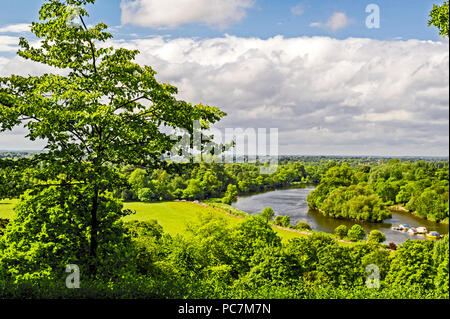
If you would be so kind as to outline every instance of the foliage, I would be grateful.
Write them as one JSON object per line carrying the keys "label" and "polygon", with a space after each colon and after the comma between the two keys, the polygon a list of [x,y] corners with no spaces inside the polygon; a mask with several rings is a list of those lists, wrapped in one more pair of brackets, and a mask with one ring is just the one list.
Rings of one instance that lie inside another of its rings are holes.
{"label": "foliage", "polygon": [[379,243],[381,244],[382,243],[386,240],[386,236],[380,231],[376,230],[372,230],[369,234],[367,238],[367,240],[368,242]]}
{"label": "foliage", "polygon": [[310,225],[306,222],[304,221],[300,221],[296,224],[295,228],[301,230],[310,230],[312,229]]}
{"label": "foliage", "polygon": [[104,278],[114,278],[128,272],[134,265],[126,262],[131,257],[131,243],[119,218],[131,213],[122,209],[122,204],[117,200],[113,199],[110,194],[106,194],[101,198],[98,213],[99,222],[104,226],[99,232],[99,246],[97,258],[92,258],[90,251],[90,229],[85,227],[90,217],[89,210],[89,197],[84,195],[88,191],[85,186],[68,186],[64,188],[54,186],[38,191],[27,191],[21,198],[16,208],[16,216],[7,227],[4,235],[0,242],[0,264],[5,276],[15,280],[39,278],[57,279],[63,277],[67,264],[77,264],[83,273],[91,274],[89,267],[94,267],[99,270],[97,276]]}
{"label": "foliage", "polygon": [[260,215],[265,219],[266,219],[267,222],[273,219],[275,214],[272,208],[270,207],[265,207],[262,211]]}
{"label": "foliage", "polygon": [[231,205],[230,204],[235,201],[236,201],[238,193],[237,190],[237,186],[232,184],[231,184],[227,186],[227,190],[223,199],[223,203]]}
{"label": "foliage", "polygon": [[449,235],[447,234],[444,239],[440,241],[435,244],[433,252],[433,256],[434,266],[436,270],[436,276],[434,282],[436,289],[444,293],[449,293]]}
{"label": "foliage", "polygon": [[350,240],[354,241],[358,241],[364,239],[365,235],[365,231],[364,230],[360,225],[356,224],[355,224],[348,230],[348,234],[347,234]]}
{"label": "foliage", "polygon": [[9,219],[1,218],[0,219],[0,238],[3,234],[4,229],[7,227],[7,226],[9,222]]}
{"label": "foliage", "polygon": [[440,34],[444,39],[448,37],[449,35],[449,1],[445,1],[442,5],[433,5],[433,9],[430,13],[430,19],[428,25],[429,26],[434,26],[439,30]]}
{"label": "foliage", "polygon": [[334,230],[335,235],[342,239],[346,237],[348,233],[348,229],[346,225],[341,225],[337,227],[336,226],[335,232]]}
{"label": "foliage", "polygon": [[[47,65],[64,72],[25,77],[14,75],[0,78],[0,131],[10,130],[17,126],[23,125],[27,131],[27,137],[32,140],[41,139],[46,143],[45,152],[38,154],[22,166],[29,170],[26,176],[32,181],[31,189],[84,185],[83,191],[72,192],[72,202],[78,201],[82,207],[72,210],[80,230],[89,230],[89,234],[83,234],[75,243],[80,262],[89,263],[88,271],[92,276],[96,276],[99,266],[105,264],[103,253],[109,251],[108,258],[120,260],[120,249],[110,251],[117,243],[105,235],[115,232],[113,225],[119,222],[120,216],[117,203],[109,194],[121,188],[125,183],[116,166],[128,164],[156,168],[170,165],[162,160],[177,142],[161,130],[162,126],[175,129],[181,127],[193,133],[193,120],[201,120],[202,128],[208,128],[210,124],[220,120],[225,114],[214,107],[192,104],[176,99],[177,89],[170,85],[157,82],[156,73],[151,67],[138,65],[135,61],[138,51],[104,46],[112,36],[103,22],[89,27],[85,20],[88,16],[85,6],[95,0],[83,0],[57,1],[49,0],[44,2],[39,13],[39,21],[32,23],[31,32],[39,39],[40,47],[34,47],[24,38],[20,39],[18,55],[27,60]],[[17,233],[19,226],[17,220],[6,234],[6,255],[14,265],[14,250],[19,249],[22,254],[39,254],[47,249],[38,243],[34,246],[23,245],[18,248],[12,246],[23,233]],[[29,269],[21,263],[12,271],[19,276],[44,272],[47,276],[51,268],[60,266],[60,262],[68,260],[73,256],[62,254],[60,259],[47,261],[35,260]],[[48,249],[54,246],[58,250],[66,234],[55,228],[55,238],[51,238]],[[36,202],[35,207],[27,207],[25,203],[33,203],[33,198],[26,199],[20,214],[33,216],[41,203]],[[54,202],[47,201],[38,195],[38,201],[43,201],[50,212],[60,210],[57,199],[53,197]],[[78,6],[81,24],[67,23],[73,11],[71,6]],[[142,173],[130,181],[136,185],[145,182]],[[41,234],[40,227],[47,227],[43,220],[30,234]],[[62,209],[64,219],[59,220],[62,225],[70,220],[66,210]],[[151,196],[149,189],[154,189],[158,195],[158,185],[147,188],[145,199]],[[104,209],[110,207],[112,211],[106,220]],[[88,239],[89,250],[80,242]],[[32,161],[40,163],[32,167]],[[87,261],[81,255],[89,256]]]}
{"label": "foliage", "polygon": [[415,241],[408,240],[396,249],[395,255],[391,263],[391,266],[386,278],[386,282],[390,285],[400,287],[405,286],[409,287],[418,286],[428,289],[434,288],[434,283],[433,278],[435,274],[435,269],[433,266],[433,260],[432,256],[433,252],[433,242],[422,240],[413,240]]}
{"label": "foliage", "polygon": [[393,205],[402,206],[419,216],[437,222],[448,220],[449,208],[449,200],[448,163],[416,161],[415,163],[397,160],[391,160],[387,163],[365,169],[352,169],[346,165],[334,166],[325,174],[316,190],[307,197],[309,207],[314,210],[318,210],[327,216],[338,218],[365,220],[373,222],[379,222],[390,217],[390,212],[384,207]]}

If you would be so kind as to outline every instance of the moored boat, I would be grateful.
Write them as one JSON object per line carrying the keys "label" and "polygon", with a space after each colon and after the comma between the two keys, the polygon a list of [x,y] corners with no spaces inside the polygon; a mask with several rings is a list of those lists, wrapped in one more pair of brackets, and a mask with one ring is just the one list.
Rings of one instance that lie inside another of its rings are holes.
{"label": "moored boat", "polygon": [[429,233],[426,236],[427,239],[430,239],[435,240],[440,239],[441,235],[437,232],[433,231]]}
{"label": "moored boat", "polygon": [[427,228],[422,226],[423,227],[418,227],[416,230],[418,234],[426,234],[428,233]]}

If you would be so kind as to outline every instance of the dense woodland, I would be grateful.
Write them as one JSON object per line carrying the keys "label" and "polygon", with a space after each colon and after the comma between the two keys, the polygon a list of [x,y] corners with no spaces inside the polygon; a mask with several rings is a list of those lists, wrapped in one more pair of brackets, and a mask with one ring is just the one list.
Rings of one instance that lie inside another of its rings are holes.
{"label": "dense woodland", "polygon": [[[231,225],[218,216],[205,215],[195,224],[189,225],[183,234],[171,236],[155,221],[124,222],[123,218],[135,213],[123,207],[123,201],[138,200],[148,202],[182,199],[191,200],[217,199],[222,206],[231,203],[238,195],[310,183],[319,185],[309,198],[309,206],[331,217],[381,221],[389,216],[388,206],[401,205],[418,215],[431,220],[448,222],[448,161],[390,161],[353,158],[334,160],[324,158],[300,161],[290,158],[282,160],[276,174],[260,175],[259,164],[200,164],[180,165],[162,160],[177,142],[161,131],[161,125],[194,133],[193,121],[201,120],[202,129],[207,129],[226,115],[216,107],[200,104],[196,105],[177,99],[177,87],[156,81],[154,69],[135,63],[139,51],[105,46],[106,41],[112,38],[104,23],[90,24],[88,9],[96,0],[45,0],[39,13],[39,20],[32,24],[31,31],[40,41],[39,48],[23,37],[20,41],[18,54],[21,58],[62,70],[62,74],[47,74],[26,77],[15,75],[0,78],[0,133],[23,125],[30,140],[46,140],[45,151],[24,156],[11,153],[0,159],[0,198],[18,198],[13,219],[0,221],[0,298],[367,298],[449,298],[449,256],[448,235],[441,241],[406,241],[394,250],[381,245],[375,233],[368,242],[358,242],[360,230],[356,227],[347,232],[357,242],[344,244],[323,233],[282,241],[271,225],[272,213],[266,209],[261,216],[246,216],[238,225]],[[67,289],[67,265],[78,265],[82,277],[80,289]],[[73,15],[72,5],[78,7],[79,24],[66,24]],[[433,24],[441,28],[440,8],[431,13]],[[280,225],[289,226],[289,218],[281,218]],[[377,265],[378,277],[368,272]]]}
{"label": "dense woodland", "polygon": [[364,166],[354,169],[346,165],[337,165],[326,172],[317,188],[308,198],[308,203],[311,208],[320,210],[325,215],[337,218],[343,218],[378,222],[390,217],[390,213],[386,207],[399,205],[419,216],[437,222],[448,222],[449,212],[449,169],[448,162],[427,162],[421,161],[414,163],[401,161],[397,159],[393,159],[386,164],[380,165],[374,167]]}
{"label": "dense woodland", "polygon": [[[16,209],[17,216],[5,230],[0,246],[4,297],[22,297],[30,292],[26,287],[36,281],[48,289],[43,293],[32,291],[34,297],[54,296],[59,297],[118,297],[265,298],[435,298],[448,297],[448,235],[441,241],[408,241],[393,250],[387,249],[376,236],[382,236],[375,231],[363,243],[364,231],[356,225],[349,230],[337,229],[336,236],[355,241],[351,246],[341,245],[329,235],[318,233],[310,237],[282,242],[270,225],[274,216],[270,209],[264,210],[260,216],[245,216],[245,223],[232,227],[220,218],[205,215],[197,224],[189,225],[184,236],[167,235],[156,220],[151,222],[119,222],[116,217],[124,213],[121,200],[159,201],[164,200],[221,198],[212,202],[226,202],[239,194],[292,186],[307,182],[318,184],[316,191],[311,194],[310,202],[324,193],[321,210],[338,209],[342,212],[355,206],[366,205],[370,210],[355,209],[356,213],[375,215],[380,212],[389,213],[386,207],[397,204],[410,205],[431,191],[442,197],[444,219],[448,217],[448,161],[416,161],[384,160],[371,166],[360,159],[350,161],[316,160],[309,162],[285,161],[274,175],[260,175],[258,164],[203,164],[182,170],[183,173],[169,173],[164,169],[148,170],[128,166],[120,170],[124,185],[108,195],[108,215],[103,221],[107,226],[100,235],[102,260],[96,280],[84,281],[82,289],[76,292],[65,290],[61,279],[59,287],[50,281],[64,276],[64,265],[72,263],[89,265],[89,236],[82,227],[89,215],[72,213],[81,209],[77,186],[63,189],[54,186],[38,193],[32,190],[25,191]],[[380,272],[380,289],[366,288],[366,266],[376,264]],[[273,223],[290,228],[288,219],[277,216]],[[417,190],[404,198],[402,191],[409,188]],[[362,219],[364,215],[335,217]],[[230,195],[230,185],[235,186],[234,195]],[[309,225],[298,225],[298,229],[307,229]],[[374,209],[369,203],[373,200],[378,206]],[[435,201],[424,201],[435,208]],[[394,196],[385,190],[396,190]],[[434,215],[423,216],[432,219]]]}

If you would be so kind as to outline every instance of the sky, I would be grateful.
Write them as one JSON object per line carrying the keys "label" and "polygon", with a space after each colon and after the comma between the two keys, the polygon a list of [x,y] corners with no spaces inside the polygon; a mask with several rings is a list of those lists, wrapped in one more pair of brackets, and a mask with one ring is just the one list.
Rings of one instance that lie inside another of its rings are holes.
{"label": "sky", "polygon": [[[440,38],[436,29],[427,26],[428,16],[433,4],[443,2],[438,0],[333,0],[298,0],[98,0],[88,7],[90,25],[106,22],[115,38],[107,44],[141,50],[136,61],[153,67],[158,72],[157,79],[179,87],[179,98],[192,102],[217,106],[229,115],[218,124],[218,128],[279,128],[279,150],[281,154],[319,155],[442,156],[449,156],[449,40]],[[38,19],[38,11],[43,1],[33,0],[0,1],[0,76],[38,74],[50,71],[46,67],[21,60],[16,54],[18,39],[21,35],[33,39],[27,25]],[[11,132],[0,132],[0,149],[21,150],[40,150],[46,142],[28,142],[24,128],[18,128]],[[374,7],[379,9],[379,25],[367,24],[368,16],[373,17]]]}

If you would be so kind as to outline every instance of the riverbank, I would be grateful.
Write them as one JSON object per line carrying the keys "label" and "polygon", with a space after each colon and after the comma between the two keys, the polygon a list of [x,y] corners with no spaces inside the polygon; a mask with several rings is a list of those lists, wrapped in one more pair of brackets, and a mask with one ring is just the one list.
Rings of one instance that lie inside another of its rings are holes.
{"label": "riverbank", "polygon": [[[346,245],[353,245],[357,243],[357,242],[348,241],[336,238],[334,235],[327,233],[319,232],[311,230],[312,231],[301,230],[293,228],[284,227],[277,225],[276,226],[273,222],[269,222],[270,226],[275,229],[284,232],[289,232],[297,234],[304,236],[311,236],[315,234],[325,234],[326,236],[330,236],[334,240],[339,243]],[[205,203],[198,202],[195,204],[205,207],[209,207],[214,209],[219,212],[221,212],[229,216],[241,219],[244,219],[252,215],[242,211],[238,210],[229,205],[225,204],[220,204],[225,206],[221,207],[214,206],[217,204],[215,203],[211,203],[203,202]]]}
{"label": "riverbank", "polygon": [[274,209],[275,215],[290,216],[292,224],[296,224],[300,221],[305,221],[310,225],[313,231],[334,234],[335,229],[341,225],[345,225],[349,230],[353,225],[358,224],[363,227],[364,231],[368,234],[373,230],[378,230],[385,234],[386,238],[386,243],[394,243],[397,245],[401,244],[408,239],[413,240],[420,239],[416,236],[401,232],[397,232],[391,229],[394,225],[407,224],[415,227],[424,226],[431,231],[436,231],[442,234],[448,234],[448,225],[435,223],[418,218],[409,213],[402,213],[392,212],[392,218],[385,220],[384,222],[376,223],[365,222],[356,220],[340,219],[324,216],[321,212],[311,212],[307,204],[307,197],[314,188],[289,189],[274,191],[248,196],[239,196],[237,201],[231,204],[233,208],[255,215],[260,213],[266,207],[270,207]]}
{"label": "riverbank", "polygon": [[401,213],[410,214],[416,217],[421,219],[439,224],[449,225],[449,219],[448,217],[445,219],[438,222],[435,221],[419,215],[415,212],[407,209],[403,206],[401,205],[396,205],[388,207],[388,210]]}

